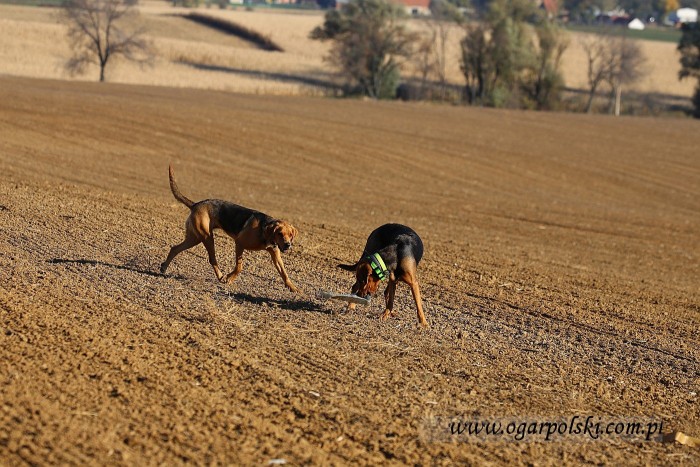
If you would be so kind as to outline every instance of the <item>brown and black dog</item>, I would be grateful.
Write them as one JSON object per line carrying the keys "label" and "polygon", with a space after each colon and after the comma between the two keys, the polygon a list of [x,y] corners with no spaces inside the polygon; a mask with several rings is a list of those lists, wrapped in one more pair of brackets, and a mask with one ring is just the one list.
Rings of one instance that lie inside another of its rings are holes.
{"label": "brown and black dog", "polygon": [[[388,278],[388,283],[384,293],[386,308],[380,319],[385,320],[395,315],[393,308],[396,286],[398,281],[406,282],[410,287],[416,306],[419,323],[423,326],[428,326],[423,310],[417,275],[417,267],[423,255],[423,243],[417,233],[409,227],[399,224],[386,224],[377,228],[369,235],[362,255],[359,261],[352,265],[339,264],[340,268],[356,272],[356,282],[352,287],[351,292],[362,297],[370,296],[376,292],[380,281]],[[353,310],[356,306],[351,303],[347,306]]]}
{"label": "brown and black dog", "polygon": [[[284,267],[280,251],[284,252],[291,248],[293,241],[298,234],[298,230],[286,221],[273,218],[263,213],[228,202],[215,199],[207,199],[195,203],[180,192],[175,181],[172,166],[169,166],[169,178],[171,190],[175,198],[191,210],[185,224],[185,241],[172,247],[166,260],[161,264],[160,272],[164,274],[173,258],[180,253],[201,243],[206,247],[210,262],[219,281],[229,284],[236,279],[242,269],[243,254],[245,250],[267,250],[286,287],[293,292],[299,291],[289,278]],[[224,277],[216,261],[213,230],[219,228],[234,239],[236,247],[236,265],[234,271]]]}

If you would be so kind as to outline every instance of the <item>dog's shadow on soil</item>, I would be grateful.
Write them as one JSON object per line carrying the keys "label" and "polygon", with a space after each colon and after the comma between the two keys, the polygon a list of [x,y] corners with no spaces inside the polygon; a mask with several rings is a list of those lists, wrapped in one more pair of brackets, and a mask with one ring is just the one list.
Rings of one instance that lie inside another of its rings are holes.
{"label": "dog's shadow on soil", "polygon": [[169,274],[165,275],[159,272],[136,268],[125,265],[113,264],[98,260],[82,259],[72,259],[54,258],[46,261],[51,264],[76,264],[83,265],[102,266],[116,269],[129,271],[154,277],[166,277],[178,279],[184,279],[184,276],[174,275]]}
{"label": "dog's shadow on soil", "polygon": [[[255,305],[261,306],[265,305],[277,308],[293,311],[301,311],[316,312],[326,314],[333,314],[331,310],[313,301],[307,299],[291,300],[286,300],[276,299],[268,297],[254,296],[244,292],[230,292],[218,291],[217,295],[224,298],[231,299],[231,298]],[[166,277],[181,280],[186,278],[184,276],[168,274],[164,275],[159,272],[142,269],[125,265],[108,263],[103,261],[87,259],[75,259],[53,258],[46,261],[51,264],[72,264],[96,266],[101,266],[120,270],[124,270],[154,277]]]}
{"label": "dog's shadow on soil", "polygon": [[244,292],[226,292],[220,291],[216,295],[229,299],[231,298],[249,303],[257,306],[265,305],[277,308],[293,311],[303,311],[316,312],[326,314],[332,314],[331,310],[321,305],[310,300],[303,299],[297,300],[283,300],[266,297],[254,296]]}

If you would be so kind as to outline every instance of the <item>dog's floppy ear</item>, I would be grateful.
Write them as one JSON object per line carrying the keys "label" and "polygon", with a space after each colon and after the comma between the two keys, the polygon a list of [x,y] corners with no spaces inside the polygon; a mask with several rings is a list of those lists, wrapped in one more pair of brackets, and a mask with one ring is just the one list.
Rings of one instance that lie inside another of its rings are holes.
{"label": "dog's floppy ear", "polygon": [[292,236],[291,241],[294,241],[298,235],[298,229],[292,225],[290,223],[289,225],[291,229],[291,234]]}
{"label": "dog's floppy ear", "polygon": [[358,266],[356,270],[356,277],[358,282],[362,284],[362,286],[366,286],[369,282],[369,281],[372,276],[372,268],[368,263],[363,261],[363,262],[358,263]]}
{"label": "dog's floppy ear", "polygon": [[271,222],[265,226],[263,233],[264,238],[267,243],[272,243],[274,239],[273,240],[274,235],[279,228],[279,221],[273,221],[275,222]]}

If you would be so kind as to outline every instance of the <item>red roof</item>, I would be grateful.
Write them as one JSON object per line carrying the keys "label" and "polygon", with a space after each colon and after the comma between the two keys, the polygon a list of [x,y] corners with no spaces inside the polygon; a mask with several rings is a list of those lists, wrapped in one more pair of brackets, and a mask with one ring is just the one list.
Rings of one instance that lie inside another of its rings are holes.
{"label": "red roof", "polygon": [[557,0],[543,0],[542,3],[543,4],[546,11],[550,14],[555,14],[558,12],[559,4],[558,6]]}

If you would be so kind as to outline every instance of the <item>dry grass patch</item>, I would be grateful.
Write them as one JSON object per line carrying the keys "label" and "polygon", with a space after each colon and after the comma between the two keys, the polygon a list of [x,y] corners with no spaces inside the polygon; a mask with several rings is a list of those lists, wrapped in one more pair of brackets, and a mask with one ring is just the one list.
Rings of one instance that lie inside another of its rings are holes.
{"label": "dry grass patch", "polygon": [[211,29],[202,25],[196,24],[186,20],[181,15],[161,14],[142,14],[142,20],[151,37],[174,39],[202,43],[207,43],[226,46],[238,49],[255,48],[255,46],[246,41],[234,36],[217,31]]}

